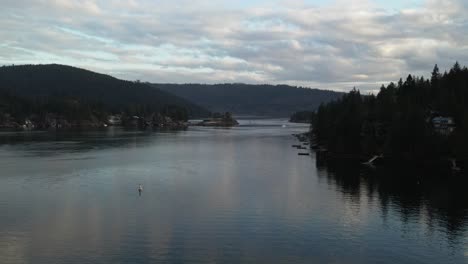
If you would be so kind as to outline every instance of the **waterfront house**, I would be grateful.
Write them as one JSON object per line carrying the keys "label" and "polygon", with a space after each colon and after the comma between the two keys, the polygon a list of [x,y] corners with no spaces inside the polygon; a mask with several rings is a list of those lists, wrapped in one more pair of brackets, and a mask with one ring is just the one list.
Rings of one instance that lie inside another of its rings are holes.
{"label": "waterfront house", "polygon": [[435,131],[440,134],[443,135],[449,135],[454,131],[455,127],[455,123],[452,117],[437,116],[432,118],[432,125]]}
{"label": "waterfront house", "polygon": [[114,126],[123,124],[122,123],[121,116],[119,115],[110,115],[108,118],[108,124]]}

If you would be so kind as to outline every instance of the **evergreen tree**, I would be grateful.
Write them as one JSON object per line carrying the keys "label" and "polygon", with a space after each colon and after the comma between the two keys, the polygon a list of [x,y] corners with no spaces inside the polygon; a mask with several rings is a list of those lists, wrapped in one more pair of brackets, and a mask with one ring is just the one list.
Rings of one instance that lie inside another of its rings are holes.
{"label": "evergreen tree", "polygon": [[[468,69],[460,66],[457,61],[448,73],[440,74],[437,64],[433,68],[430,81],[420,77],[408,75],[405,81],[400,78],[396,85],[392,82],[386,87],[382,85],[377,95],[363,96],[355,88],[341,99],[326,104],[322,104],[313,115],[312,127],[318,141],[331,151],[337,153],[364,154],[373,154],[384,153],[385,155],[412,158],[432,158],[452,156],[461,159],[468,159]],[[432,118],[438,115],[446,116],[455,120],[456,127],[454,132],[440,133],[433,128]]]}

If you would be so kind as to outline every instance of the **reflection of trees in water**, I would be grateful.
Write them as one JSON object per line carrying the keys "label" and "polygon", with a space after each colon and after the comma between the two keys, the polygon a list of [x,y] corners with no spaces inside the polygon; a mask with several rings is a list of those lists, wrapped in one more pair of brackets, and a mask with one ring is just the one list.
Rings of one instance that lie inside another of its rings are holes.
{"label": "reflection of trees in water", "polygon": [[449,241],[453,242],[458,238],[462,237],[468,222],[468,194],[465,189],[468,180],[452,175],[437,175],[427,171],[423,172],[415,168],[388,168],[370,169],[354,163],[339,162],[325,164],[318,162],[316,167],[327,173],[318,173],[319,177],[326,177],[328,182],[333,184],[344,194],[352,198],[353,203],[361,201],[361,195],[366,195],[367,200],[371,203],[373,199],[378,199],[383,219],[387,219],[389,208],[397,212],[404,224],[416,221],[427,225],[428,230],[431,234],[440,227],[445,228]]}

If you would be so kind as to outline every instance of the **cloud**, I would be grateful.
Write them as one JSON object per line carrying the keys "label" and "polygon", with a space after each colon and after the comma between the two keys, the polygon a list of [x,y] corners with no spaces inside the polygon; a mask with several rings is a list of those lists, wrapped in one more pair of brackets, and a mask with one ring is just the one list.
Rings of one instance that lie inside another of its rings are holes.
{"label": "cloud", "polygon": [[462,64],[468,63],[468,19],[465,15],[468,10],[468,4],[461,0],[442,1],[428,0],[412,7],[387,9],[372,1],[360,0],[345,1],[340,0],[320,5],[303,1],[256,2],[246,5],[223,1],[151,1],[123,0],[101,1],[70,1],[58,0],[14,1],[6,0],[0,11],[0,40],[0,64],[41,63],[58,63],[69,64],[115,75],[124,79],[137,79],[154,82],[194,82],[211,83],[222,82],[283,83],[339,90],[346,90],[355,86],[363,90],[375,90],[383,83],[394,81],[407,74],[428,75],[436,62],[443,69],[448,69],[457,59]]}

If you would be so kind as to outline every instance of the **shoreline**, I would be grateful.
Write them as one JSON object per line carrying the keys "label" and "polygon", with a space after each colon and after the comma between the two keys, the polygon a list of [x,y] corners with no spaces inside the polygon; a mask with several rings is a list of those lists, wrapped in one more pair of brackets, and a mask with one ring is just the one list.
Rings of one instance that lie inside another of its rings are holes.
{"label": "shoreline", "polygon": [[301,142],[308,142],[310,145],[310,150],[314,152],[318,163],[324,163],[322,164],[339,162],[352,163],[371,168],[383,168],[406,167],[417,167],[426,170],[434,170],[442,173],[461,174],[466,174],[468,166],[468,159],[456,159],[450,156],[430,157],[412,157],[404,154],[398,155],[386,156],[382,154],[371,154],[349,153],[340,153],[329,151],[326,147],[315,140],[313,132],[309,131],[304,133],[293,135]]}

